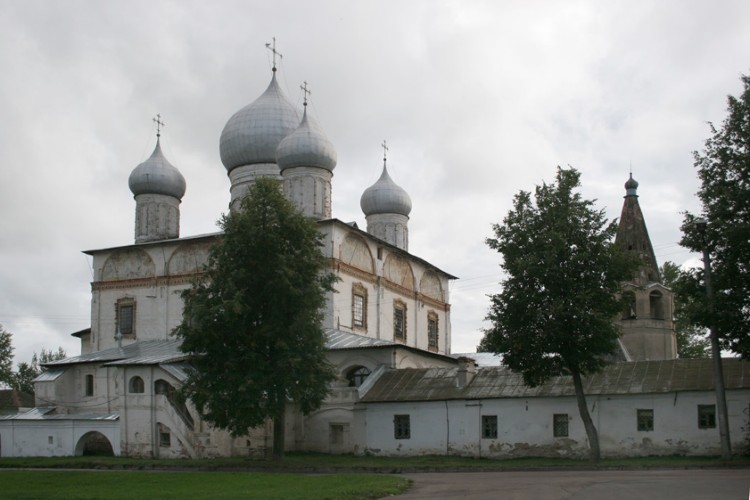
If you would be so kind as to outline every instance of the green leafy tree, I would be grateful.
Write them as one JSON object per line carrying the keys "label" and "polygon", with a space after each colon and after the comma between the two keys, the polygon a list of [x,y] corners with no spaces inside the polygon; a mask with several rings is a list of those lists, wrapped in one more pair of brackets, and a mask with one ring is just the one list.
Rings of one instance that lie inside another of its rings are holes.
{"label": "green leafy tree", "polygon": [[22,392],[30,394],[35,394],[33,380],[46,370],[43,365],[49,362],[64,359],[66,356],[66,352],[62,347],[58,347],[57,351],[42,349],[40,354],[34,353],[30,363],[24,362],[19,363],[17,372],[14,375],[13,387]]}
{"label": "green leafy tree", "polygon": [[11,333],[5,330],[1,324],[0,326],[0,386],[4,385],[11,386],[13,385],[13,377],[12,368],[13,354],[12,337]]}
{"label": "green leafy tree", "polygon": [[691,311],[697,307],[702,307],[704,301],[700,300],[698,304],[694,303],[696,296],[693,289],[694,283],[691,273],[684,271],[673,262],[667,261],[660,270],[664,284],[672,290],[674,295],[674,315],[678,358],[711,358],[711,349],[707,330],[693,322],[691,318]]}
{"label": "green leafy tree", "polygon": [[[681,245],[699,253],[707,246],[712,264],[712,283],[714,292],[713,314],[709,314],[705,307],[691,309],[691,321],[700,326],[714,328],[722,347],[739,354],[744,358],[750,358],[750,76],[742,76],[743,92],[739,97],[728,96],[728,115],[719,129],[710,123],[711,136],[706,140],[704,150],[694,152],[694,165],[698,170],[701,186],[697,194],[702,204],[701,217],[708,222],[703,235],[695,225],[696,215],[686,212],[682,227],[683,235]],[[692,272],[695,284],[692,288],[696,303],[706,304],[702,270],[697,269]]]}
{"label": "green leafy tree", "polygon": [[315,223],[298,212],[282,194],[277,180],[263,178],[256,181],[238,210],[222,217],[220,225],[224,232],[220,241],[212,248],[207,271],[201,280],[184,293],[184,319],[175,332],[182,341],[182,350],[190,355],[193,368],[182,390],[209,422],[238,436],[272,418],[274,424],[273,457],[280,460],[284,449],[284,421],[286,405],[293,401],[304,415],[320,407],[336,375],[326,357],[322,315],[326,292],[333,290],[335,276],[327,270],[330,264],[321,252],[322,238]]}
{"label": "green leafy tree", "polygon": [[573,381],[580,415],[586,429],[593,461],[600,458],[598,434],[588,410],[583,389],[582,376],[599,371],[605,364],[604,358],[616,351],[619,332],[612,320],[622,307],[618,296],[622,283],[632,275],[635,263],[632,257],[616,248],[613,242],[617,227],[616,222],[608,223],[602,211],[594,208],[592,201],[583,199],[576,190],[580,187],[580,174],[574,169],[557,169],[556,183],[537,186],[533,201],[531,193],[522,191],[515,196],[513,207],[501,225],[493,225],[495,237],[486,239],[488,245],[503,255],[502,268],[506,273],[501,292],[491,297],[491,307],[487,318],[492,322],[492,327],[486,330],[481,346],[488,351],[502,354],[504,364],[523,375],[525,383],[536,387],[555,375],[570,375]]}

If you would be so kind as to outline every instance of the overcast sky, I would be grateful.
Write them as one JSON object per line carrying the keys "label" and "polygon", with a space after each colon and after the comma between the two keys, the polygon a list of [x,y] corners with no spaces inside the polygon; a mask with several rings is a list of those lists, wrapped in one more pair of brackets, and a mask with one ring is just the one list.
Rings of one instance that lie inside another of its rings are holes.
{"label": "overcast sky", "polygon": [[130,171],[151,154],[156,140],[152,119],[159,112],[166,124],[161,138],[165,155],[185,176],[188,188],[181,207],[181,236],[213,232],[229,201],[229,182],[219,156],[219,135],[230,115],[262,94],[270,79],[271,56],[263,46],[275,36],[282,56],[278,79],[291,101],[301,105],[300,83],[309,82],[311,110],[339,152],[333,180],[333,216],[367,227],[358,204],[362,191],[378,179],[382,165],[381,141],[389,142],[389,174],[411,195],[410,252],[460,278],[451,285],[453,352],[473,351],[481,337],[490,294],[498,291],[500,256],[484,245],[493,223],[503,221],[515,193],[554,179],[556,165],[576,167],[582,174],[583,192],[612,218],[619,217],[629,169],[641,185],[638,192],[658,261],[686,262],[696,257],[677,246],[682,210],[698,211],[698,182],[691,156],[709,136],[707,121],[723,121],[727,95],[741,92],[740,75],[750,73],[750,1],[724,1],[383,1],[63,1],[0,0],[0,324],[13,333],[17,362],[29,360],[34,351],[61,346],[70,354],[79,354],[79,343],[70,333],[90,326],[91,260],[80,251],[133,243],[135,204],[127,185]]}

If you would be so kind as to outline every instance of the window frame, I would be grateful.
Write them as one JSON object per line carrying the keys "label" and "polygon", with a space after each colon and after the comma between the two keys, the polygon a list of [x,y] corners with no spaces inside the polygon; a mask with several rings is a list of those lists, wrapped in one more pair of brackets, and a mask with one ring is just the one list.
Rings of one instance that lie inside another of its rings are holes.
{"label": "window frame", "polygon": [[[358,283],[352,286],[352,300],[351,307],[352,321],[351,321],[353,329],[358,329],[367,330],[367,300],[368,298],[367,289],[362,285]],[[362,301],[358,306],[358,299]]]}
{"label": "window frame", "polygon": [[[115,305],[115,336],[118,332],[125,338],[136,338],[136,303],[135,299],[128,297],[118,299]],[[126,317],[129,317],[129,329],[123,329],[123,323]],[[125,311],[129,311],[127,316],[125,316]]]}
{"label": "window frame", "polygon": [[482,431],[482,439],[497,439],[498,435],[498,419],[497,415],[482,415],[481,419]]}
{"label": "window frame", "polygon": [[[399,300],[395,300],[393,306],[393,337],[395,342],[403,343],[407,343],[407,304],[404,302]],[[399,318],[399,313],[402,318]]]}
{"label": "window frame", "polygon": [[131,377],[129,381],[128,388],[130,394],[145,394],[145,382],[142,377],[136,375]]}
{"label": "window frame", "polygon": [[429,311],[427,315],[427,322],[428,350],[432,352],[437,352],[439,348],[439,318],[438,314],[433,311]]}
{"label": "window frame", "polygon": [[553,437],[569,437],[569,427],[570,419],[568,414],[553,414]]}
{"label": "window frame", "polygon": [[410,439],[410,414],[396,414],[393,416],[394,430],[394,439],[399,440]]}
{"label": "window frame", "polygon": [[701,429],[716,429],[716,404],[697,404],[698,428]]}
{"label": "window frame", "polygon": [[654,409],[636,409],[636,426],[638,432],[649,432],[654,431]]}
{"label": "window frame", "polygon": [[346,376],[348,383],[348,387],[352,387],[356,388],[360,387],[371,374],[372,373],[370,369],[362,365],[353,367],[347,371]]}

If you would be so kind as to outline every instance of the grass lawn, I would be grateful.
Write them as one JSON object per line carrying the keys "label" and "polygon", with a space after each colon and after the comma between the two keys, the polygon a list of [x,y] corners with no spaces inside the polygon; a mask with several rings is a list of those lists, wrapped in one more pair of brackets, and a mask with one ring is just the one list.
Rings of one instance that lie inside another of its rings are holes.
{"label": "grass lawn", "polygon": [[189,471],[183,472],[141,471],[20,470],[0,470],[0,498],[33,499],[181,499],[190,498],[213,499],[254,498],[263,499],[364,499],[379,498],[405,491],[409,484],[408,480],[395,476],[380,474],[355,474],[311,475],[265,472],[209,472]]}

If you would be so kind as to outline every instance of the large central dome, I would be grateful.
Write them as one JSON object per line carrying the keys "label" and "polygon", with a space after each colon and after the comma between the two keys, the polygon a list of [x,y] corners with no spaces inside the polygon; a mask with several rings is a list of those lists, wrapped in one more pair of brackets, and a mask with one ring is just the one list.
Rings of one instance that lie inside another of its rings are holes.
{"label": "large central dome", "polygon": [[240,166],[262,163],[276,163],[276,150],[280,142],[288,135],[296,129],[300,122],[299,114],[280,89],[274,72],[271,82],[265,92],[257,99],[237,112],[229,119],[222,132],[220,140],[220,154],[222,162],[228,171]]}

